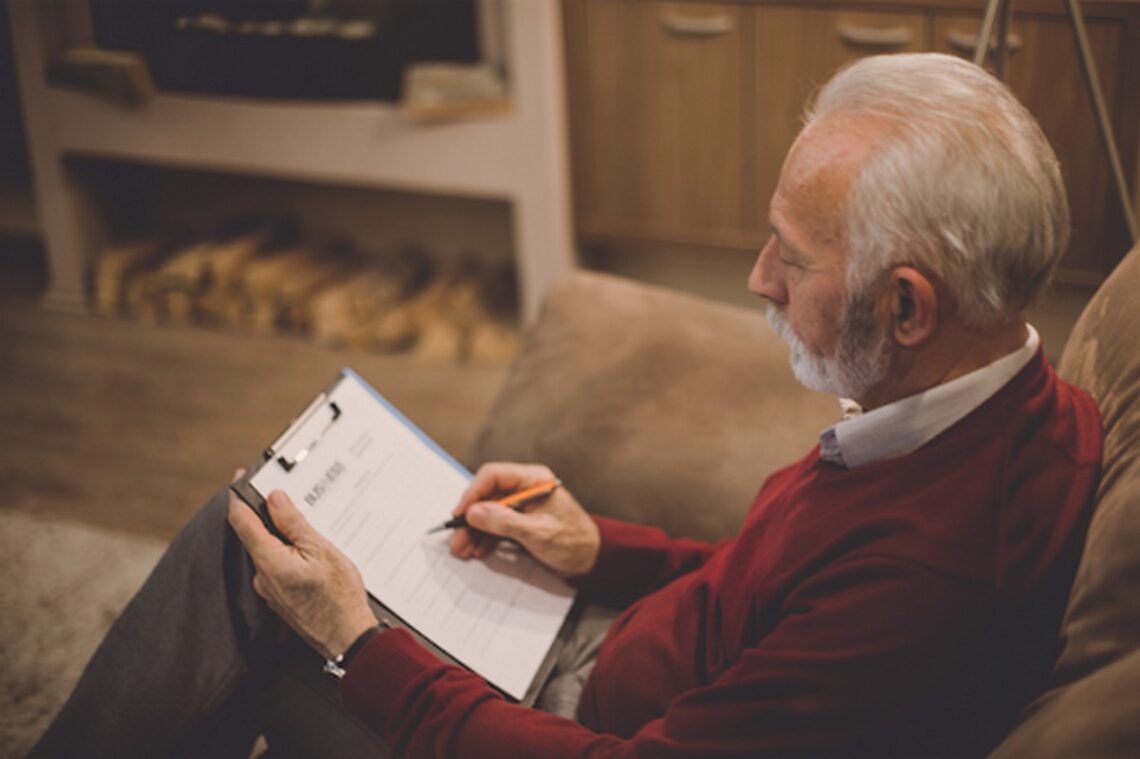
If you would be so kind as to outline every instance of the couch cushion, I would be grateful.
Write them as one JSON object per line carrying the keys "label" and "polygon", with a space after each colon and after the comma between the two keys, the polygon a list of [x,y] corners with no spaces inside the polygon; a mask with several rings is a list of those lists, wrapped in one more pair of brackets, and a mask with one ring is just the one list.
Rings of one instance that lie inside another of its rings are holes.
{"label": "couch cushion", "polygon": [[1064,647],[1049,690],[1026,710],[1019,725],[993,756],[1007,759],[1014,757],[1115,757],[1140,755],[1140,297],[1140,246],[1136,247],[1104,283],[1081,316],[1069,340],[1059,366],[1060,375],[1089,392],[1097,401],[1105,421],[1105,466],[1097,496],[1097,505],[1062,629]]}
{"label": "couch cushion", "polygon": [[804,390],[794,379],[787,364],[787,350],[757,311],[730,307],[604,275],[578,272],[561,281],[551,292],[496,405],[475,444],[474,460],[536,461],[550,465],[589,511],[662,527],[671,534],[712,539],[735,533],[764,478],[774,469],[803,455],[816,442],[819,431],[839,418],[835,397]]}

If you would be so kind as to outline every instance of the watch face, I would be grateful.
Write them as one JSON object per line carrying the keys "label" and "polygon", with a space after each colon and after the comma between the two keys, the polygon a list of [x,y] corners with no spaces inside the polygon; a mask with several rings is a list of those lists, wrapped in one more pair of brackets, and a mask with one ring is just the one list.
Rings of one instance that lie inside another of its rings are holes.
{"label": "watch face", "polygon": [[339,679],[344,678],[346,671],[341,665],[344,657],[341,655],[334,660],[332,659],[326,660],[322,670],[323,672]]}

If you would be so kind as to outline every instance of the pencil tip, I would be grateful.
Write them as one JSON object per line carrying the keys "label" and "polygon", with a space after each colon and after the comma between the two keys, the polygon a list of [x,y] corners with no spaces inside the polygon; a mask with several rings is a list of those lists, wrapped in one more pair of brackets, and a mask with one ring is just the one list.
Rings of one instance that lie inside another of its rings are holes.
{"label": "pencil tip", "polygon": [[428,530],[426,534],[431,534],[439,532],[445,529],[445,525],[439,525]]}

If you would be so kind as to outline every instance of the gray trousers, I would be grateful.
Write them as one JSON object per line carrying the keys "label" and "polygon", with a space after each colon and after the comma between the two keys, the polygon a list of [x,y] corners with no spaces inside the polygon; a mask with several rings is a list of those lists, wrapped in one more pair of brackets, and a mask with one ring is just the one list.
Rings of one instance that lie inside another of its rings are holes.
{"label": "gray trousers", "polygon": [[[252,564],[227,522],[228,496],[224,490],[216,495],[179,534],[93,655],[70,698],[32,752],[31,757],[193,756],[248,757],[257,735],[267,736],[272,756],[338,757],[391,756],[382,740],[342,708],[337,681],[320,671],[324,660],[296,637],[252,590]],[[573,719],[580,694],[604,635],[617,612],[588,606],[540,697],[537,707]]]}

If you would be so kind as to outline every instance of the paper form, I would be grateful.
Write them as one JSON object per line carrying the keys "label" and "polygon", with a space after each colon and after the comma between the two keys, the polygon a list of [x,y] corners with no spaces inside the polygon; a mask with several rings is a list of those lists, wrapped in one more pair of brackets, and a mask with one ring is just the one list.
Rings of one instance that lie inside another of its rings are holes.
{"label": "paper form", "polygon": [[419,633],[514,698],[522,700],[572,605],[574,590],[515,546],[505,545],[487,560],[460,561],[448,550],[449,531],[427,535],[427,531],[447,520],[472,475],[423,435],[357,376],[348,371],[321,405],[282,442],[276,454],[295,464],[289,472],[274,457],[249,479],[262,498],[277,488],[285,491],[317,529],[341,549],[360,568],[367,590]]}

